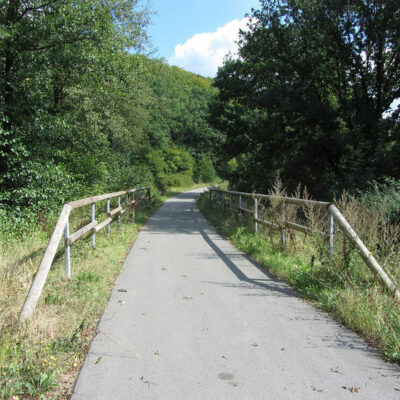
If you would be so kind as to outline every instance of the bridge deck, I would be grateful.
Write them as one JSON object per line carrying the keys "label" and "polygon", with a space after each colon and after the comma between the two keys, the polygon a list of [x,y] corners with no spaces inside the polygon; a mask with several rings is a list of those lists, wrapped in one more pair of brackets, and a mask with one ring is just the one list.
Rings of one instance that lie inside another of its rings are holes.
{"label": "bridge deck", "polygon": [[194,200],[197,192],[189,192],[171,199],[148,221],[131,250],[100,323],[89,354],[79,376],[72,399],[158,400],[257,399],[353,399],[358,394],[363,399],[400,399],[400,368],[385,362],[356,335],[297,297],[289,287],[264,271],[248,257],[237,250],[225,239],[218,235],[196,208]]}

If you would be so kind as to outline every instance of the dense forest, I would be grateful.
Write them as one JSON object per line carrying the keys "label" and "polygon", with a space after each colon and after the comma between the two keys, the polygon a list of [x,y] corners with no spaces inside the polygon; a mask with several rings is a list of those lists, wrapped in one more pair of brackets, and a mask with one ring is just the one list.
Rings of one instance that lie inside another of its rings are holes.
{"label": "dense forest", "polygon": [[227,140],[223,155],[230,168],[229,180],[234,187],[248,191],[267,191],[278,173],[291,191],[300,183],[306,186],[315,198],[330,199],[344,190],[353,191],[366,189],[375,181],[378,185],[400,176],[400,109],[398,101],[400,97],[400,4],[398,0],[260,0],[260,8],[250,14],[249,31],[241,32],[239,58],[230,57],[219,71],[215,81],[220,96],[211,108],[213,125],[227,136]]}
{"label": "dense forest", "polygon": [[250,13],[248,30],[241,32],[238,56],[228,56],[215,79],[208,79],[168,65],[165,61],[149,57],[151,47],[146,32],[152,12],[138,0],[23,0],[5,0],[0,6],[0,229],[26,227],[37,220],[38,211],[48,217],[65,202],[74,198],[141,185],[149,185],[162,191],[173,185],[186,185],[193,181],[211,181],[215,176],[215,169],[220,177],[229,181],[231,187],[242,190],[268,192],[278,173],[290,192],[300,183],[307,186],[312,196],[321,199],[331,199],[344,190],[356,191],[400,177],[400,6],[397,0],[278,0],[260,1],[260,7]]}
{"label": "dense forest", "polygon": [[197,180],[211,180],[215,174],[212,163],[216,160],[215,150],[223,140],[223,135],[211,127],[207,120],[208,105],[217,93],[210,80],[170,66],[164,61],[146,57],[149,47],[146,31],[152,13],[137,0],[83,0],[79,1],[7,0],[0,5],[0,222],[3,228],[28,225],[37,220],[38,211],[47,218],[54,211],[59,211],[61,204],[74,198],[144,185],[149,185],[163,190],[172,185],[181,185]]}

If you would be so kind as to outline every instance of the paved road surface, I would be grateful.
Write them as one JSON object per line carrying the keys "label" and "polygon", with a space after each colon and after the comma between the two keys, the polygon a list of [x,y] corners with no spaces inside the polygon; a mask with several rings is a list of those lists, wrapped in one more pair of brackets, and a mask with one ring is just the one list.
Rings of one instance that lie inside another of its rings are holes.
{"label": "paved road surface", "polygon": [[252,400],[343,399],[400,399],[400,368],[385,362],[356,335],[297,297],[288,286],[261,270],[256,263],[234,248],[229,241],[219,236],[195,207],[195,191],[180,195],[167,201],[142,230],[128,257],[98,328],[98,332],[78,379],[72,399],[112,400],[197,400],[248,399]]}

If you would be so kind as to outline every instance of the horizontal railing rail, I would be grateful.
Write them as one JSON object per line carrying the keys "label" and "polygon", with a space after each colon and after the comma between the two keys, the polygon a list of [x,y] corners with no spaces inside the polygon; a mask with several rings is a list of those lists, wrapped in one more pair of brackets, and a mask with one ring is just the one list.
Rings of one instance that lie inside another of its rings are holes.
{"label": "horizontal railing rail", "polygon": [[[209,192],[210,198],[214,203],[221,204],[223,211],[227,209],[232,212],[249,214],[254,224],[254,233],[258,234],[258,224],[263,225],[275,230],[280,231],[282,245],[286,245],[286,229],[293,229],[308,234],[318,234],[329,243],[329,251],[333,255],[334,247],[334,223],[336,223],[344,233],[352,242],[366,265],[371,271],[390,292],[394,295],[397,300],[400,300],[400,292],[379,263],[368,249],[348,222],[334,204],[326,202],[294,198],[281,196],[223,190],[215,187],[210,187]],[[316,207],[327,212],[328,220],[328,232],[322,232],[287,220],[286,209],[287,204],[305,207]],[[259,218],[259,204],[260,200],[266,200],[275,201],[282,204],[282,214],[280,223],[276,223]],[[243,198],[252,199],[253,203],[253,209],[243,208],[242,203]],[[234,198],[237,198],[238,207],[233,206]]]}
{"label": "horizontal railing rail", "polygon": [[[19,321],[22,322],[29,318],[35,309],[48,275],[61,239],[64,232],[65,244],[65,260],[67,277],[71,279],[71,273],[70,250],[72,244],[88,232],[92,232],[92,248],[95,249],[95,236],[102,228],[107,227],[108,236],[110,233],[110,224],[117,217],[120,222],[120,217],[124,214],[131,208],[137,206],[142,199],[146,199],[151,200],[151,195],[150,188],[146,187],[139,188],[96,196],[70,202],[64,205],[61,212],[34,279],[23,306],[20,313]],[[91,204],[91,222],[82,227],[72,234],[70,234],[69,216],[73,210],[83,207]],[[99,223],[95,218],[95,204],[103,200],[107,200],[107,218],[103,221]],[[118,206],[110,211],[110,199],[117,198]],[[121,205],[121,197],[125,195],[125,209]]]}

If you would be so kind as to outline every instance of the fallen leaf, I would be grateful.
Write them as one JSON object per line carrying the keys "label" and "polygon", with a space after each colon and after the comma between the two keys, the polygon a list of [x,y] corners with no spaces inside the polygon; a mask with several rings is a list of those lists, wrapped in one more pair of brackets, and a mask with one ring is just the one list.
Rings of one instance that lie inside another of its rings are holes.
{"label": "fallen leaf", "polygon": [[158,349],[156,352],[153,353],[156,355],[161,355],[161,353]]}
{"label": "fallen leaf", "polygon": [[128,291],[125,289],[118,289],[118,292],[124,292],[124,293]]}
{"label": "fallen leaf", "polygon": [[257,347],[258,347],[258,344],[257,343],[253,343],[252,346]]}
{"label": "fallen leaf", "polygon": [[97,364],[101,362],[102,358],[103,357],[98,357],[98,358],[95,362],[95,364]]}
{"label": "fallen leaf", "polygon": [[360,390],[360,388],[354,387],[348,387],[344,386],[341,388],[348,390],[353,393],[358,393]]}

